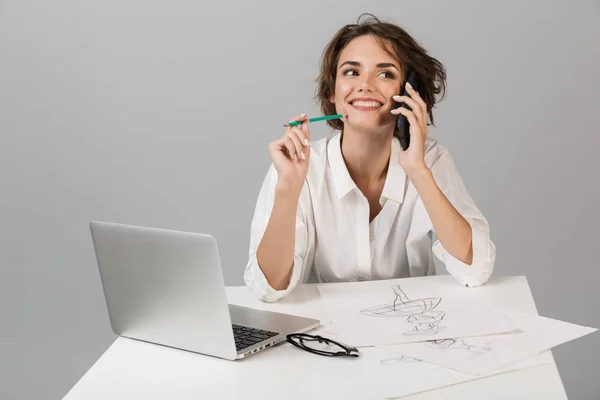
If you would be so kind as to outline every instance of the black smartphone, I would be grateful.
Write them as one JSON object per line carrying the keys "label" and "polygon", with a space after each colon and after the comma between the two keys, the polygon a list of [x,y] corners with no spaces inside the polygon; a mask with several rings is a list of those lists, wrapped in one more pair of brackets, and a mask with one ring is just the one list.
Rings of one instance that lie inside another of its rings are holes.
{"label": "black smartphone", "polygon": [[[399,114],[397,120],[398,134],[401,145],[403,150],[407,150],[410,144],[410,135],[409,130],[410,124],[405,115]],[[415,71],[411,70],[408,75],[407,80],[416,92],[418,90]],[[406,89],[406,85],[404,84],[401,89],[400,96],[408,96]],[[412,111],[412,109],[405,103],[401,101],[400,106]]]}

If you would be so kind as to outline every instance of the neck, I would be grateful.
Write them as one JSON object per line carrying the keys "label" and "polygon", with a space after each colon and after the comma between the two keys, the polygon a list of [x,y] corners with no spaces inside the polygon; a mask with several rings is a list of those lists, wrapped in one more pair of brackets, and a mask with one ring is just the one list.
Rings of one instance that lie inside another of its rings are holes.
{"label": "neck", "polygon": [[341,148],[343,158],[350,175],[357,185],[378,182],[386,178],[391,152],[392,135],[373,135],[362,132],[354,132],[350,130],[343,130]]}

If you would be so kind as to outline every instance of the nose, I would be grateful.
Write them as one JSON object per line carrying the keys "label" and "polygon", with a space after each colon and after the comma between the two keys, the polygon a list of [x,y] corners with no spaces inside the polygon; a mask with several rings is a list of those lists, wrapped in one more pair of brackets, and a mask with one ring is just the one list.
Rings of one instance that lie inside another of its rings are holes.
{"label": "nose", "polygon": [[365,91],[370,92],[372,92],[372,85],[370,81],[370,78],[366,77],[365,77],[359,82],[358,87],[358,91],[361,92]]}
{"label": "nose", "polygon": [[363,83],[358,87],[358,91],[361,92],[371,92],[373,91],[369,84],[365,83]]}

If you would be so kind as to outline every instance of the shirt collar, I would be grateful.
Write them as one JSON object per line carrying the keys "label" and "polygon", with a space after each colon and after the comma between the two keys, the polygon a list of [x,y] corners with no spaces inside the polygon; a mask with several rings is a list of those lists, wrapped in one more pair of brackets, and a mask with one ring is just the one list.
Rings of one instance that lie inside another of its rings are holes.
{"label": "shirt collar", "polygon": [[392,142],[390,161],[387,174],[382,193],[382,197],[392,200],[400,204],[403,202],[406,182],[406,175],[399,163],[400,142],[398,138],[394,136]]}
{"label": "shirt collar", "polygon": [[[334,184],[338,198],[342,198],[352,190],[357,188],[348,171],[341,152],[341,137],[342,133],[340,132],[333,137],[329,142],[327,151],[329,164],[331,168]],[[405,173],[398,161],[400,144],[397,138],[393,137],[392,142],[391,155],[388,170],[381,197],[392,200],[398,203],[402,203],[404,196],[406,177]]]}
{"label": "shirt collar", "polygon": [[342,198],[348,193],[355,188],[357,188],[348,171],[341,152],[341,137],[342,133],[340,132],[331,139],[328,144],[328,159],[331,169],[334,183],[338,198]]}

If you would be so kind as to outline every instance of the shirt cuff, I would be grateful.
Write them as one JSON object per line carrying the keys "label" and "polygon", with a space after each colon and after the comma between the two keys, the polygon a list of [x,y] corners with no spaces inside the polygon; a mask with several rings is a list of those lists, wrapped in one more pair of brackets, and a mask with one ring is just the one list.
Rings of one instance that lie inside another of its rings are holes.
{"label": "shirt cuff", "polygon": [[295,254],[290,281],[287,288],[283,290],[274,289],[268,282],[264,274],[260,268],[257,259],[255,252],[250,258],[244,274],[244,279],[246,284],[255,295],[259,299],[266,302],[274,302],[284,297],[295,288],[299,281],[303,258]]}
{"label": "shirt cuff", "polygon": [[439,240],[434,243],[432,249],[435,256],[441,260],[445,265],[449,273],[460,283],[465,286],[472,287],[479,286],[487,282],[493,271],[495,259],[496,251],[494,243],[490,240],[488,235],[482,230],[477,227],[476,222],[468,222],[471,226],[472,232],[473,259],[471,266],[456,258],[445,249]]}

